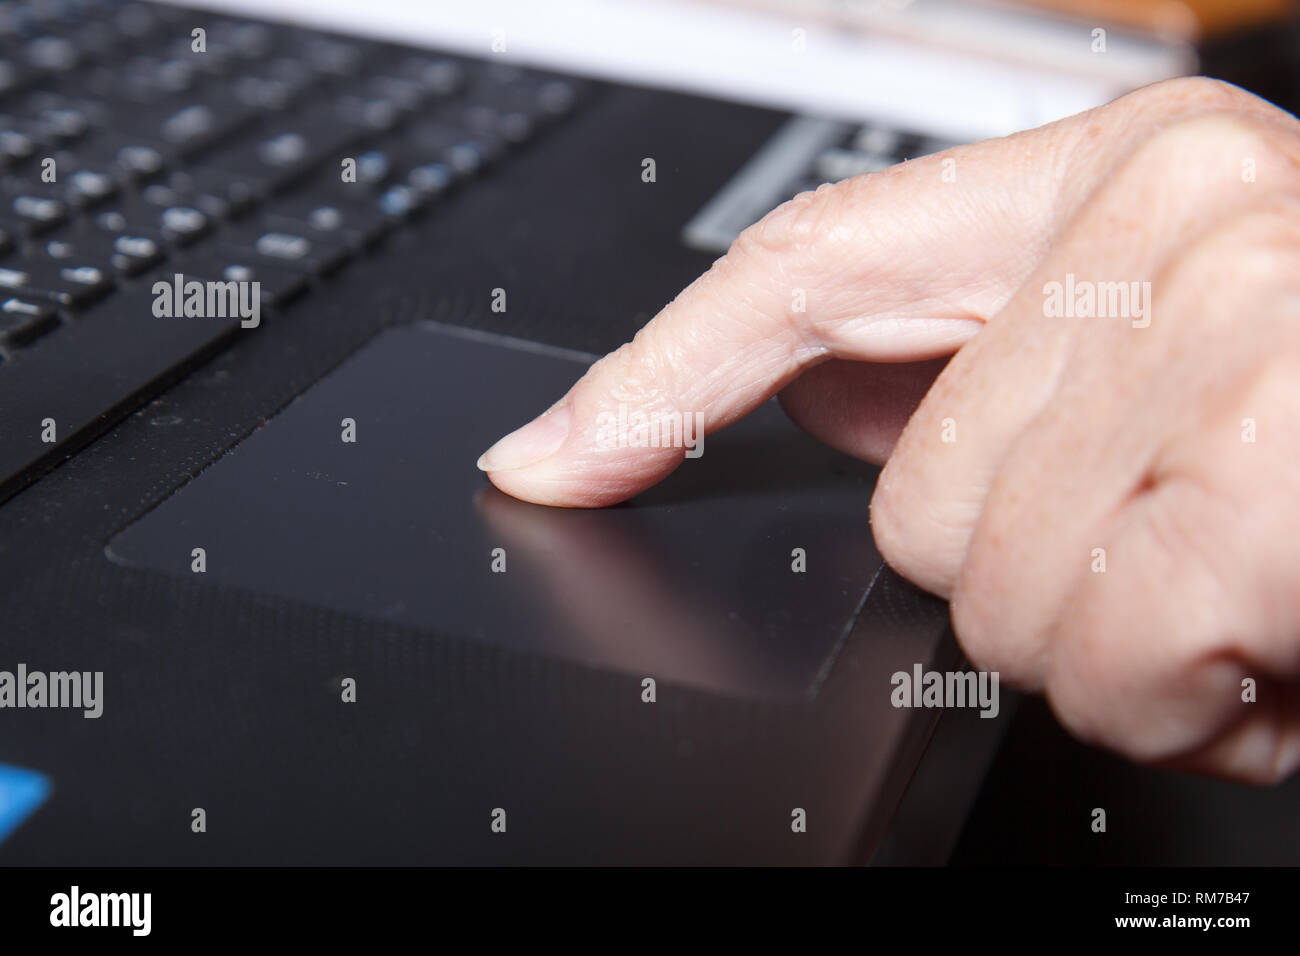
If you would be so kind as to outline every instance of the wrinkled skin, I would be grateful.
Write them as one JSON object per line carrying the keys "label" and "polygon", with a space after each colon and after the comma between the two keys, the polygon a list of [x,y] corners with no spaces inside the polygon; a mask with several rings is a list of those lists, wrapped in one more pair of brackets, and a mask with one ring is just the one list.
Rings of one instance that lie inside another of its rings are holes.
{"label": "wrinkled skin", "polygon": [[[1149,87],[1093,111],[1011,137],[970,145],[799,195],[744,232],[729,251],[625,345],[599,362],[542,418],[494,446],[480,463],[495,485],[518,498],[551,505],[594,507],[621,501],[665,477],[684,460],[681,448],[601,448],[595,438],[600,411],[702,412],[712,433],[777,393],[790,416],[813,435],[845,452],[886,464],[870,507],[877,546],[897,571],[950,601],[955,631],[974,665],[1046,695],[1060,721],[1076,735],[1140,760],[1261,783],[1278,781],[1300,766],[1300,123],[1235,86],[1187,78]],[[1148,324],[1117,317],[1048,316],[1044,289],[1070,275],[1095,282],[1151,282]],[[1257,701],[1242,701],[1246,678],[1255,681]]]}

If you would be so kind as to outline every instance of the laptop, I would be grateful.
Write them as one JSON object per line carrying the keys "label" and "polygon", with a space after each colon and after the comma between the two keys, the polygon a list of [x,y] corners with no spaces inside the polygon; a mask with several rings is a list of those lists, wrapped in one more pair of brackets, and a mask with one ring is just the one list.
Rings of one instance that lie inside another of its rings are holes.
{"label": "laptop", "polygon": [[474,466],[481,450],[560,396],[592,360],[626,340],[765,211],[802,189],[947,147],[951,131],[778,109],[516,62],[485,48],[474,55],[218,11],[124,0],[0,3],[0,861],[10,865],[785,864],[943,861],[1009,715],[897,704],[894,676],[961,671],[944,604],[894,575],[873,546],[866,511],[877,470],[816,444],[769,406],[719,435],[666,482],[622,506],[595,512],[546,509],[502,496]]}

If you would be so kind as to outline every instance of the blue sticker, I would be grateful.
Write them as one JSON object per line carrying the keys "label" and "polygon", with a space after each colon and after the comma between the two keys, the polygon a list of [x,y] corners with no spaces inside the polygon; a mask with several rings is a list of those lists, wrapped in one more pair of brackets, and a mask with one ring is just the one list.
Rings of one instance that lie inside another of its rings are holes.
{"label": "blue sticker", "polygon": [[50,784],[45,776],[37,772],[0,764],[0,842],[4,841],[22,822],[44,802],[50,792]]}

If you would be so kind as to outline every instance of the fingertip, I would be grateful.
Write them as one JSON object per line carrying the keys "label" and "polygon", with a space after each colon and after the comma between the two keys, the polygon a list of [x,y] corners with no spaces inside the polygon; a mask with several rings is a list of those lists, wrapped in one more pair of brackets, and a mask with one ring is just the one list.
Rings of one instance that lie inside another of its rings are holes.
{"label": "fingertip", "polygon": [[530,422],[501,438],[480,456],[476,464],[479,469],[488,473],[529,468],[558,453],[568,437],[572,421],[572,413],[567,403],[561,402]]}
{"label": "fingertip", "polygon": [[560,452],[528,467],[487,471],[488,479],[502,492],[531,503],[555,507],[578,508],[599,508],[623,502],[656,484],[675,470],[682,460],[681,452],[670,449],[607,449],[583,444],[583,436],[578,434]]}

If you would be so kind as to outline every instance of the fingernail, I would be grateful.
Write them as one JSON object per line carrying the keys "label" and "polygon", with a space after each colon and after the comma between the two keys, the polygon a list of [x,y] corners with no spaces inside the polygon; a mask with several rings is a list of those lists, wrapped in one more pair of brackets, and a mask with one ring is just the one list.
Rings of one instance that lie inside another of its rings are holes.
{"label": "fingernail", "polygon": [[520,469],[533,465],[551,456],[562,446],[570,430],[571,412],[568,404],[561,404],[501,439],[487,450],[478,460],[477,467],[484,472]]}

